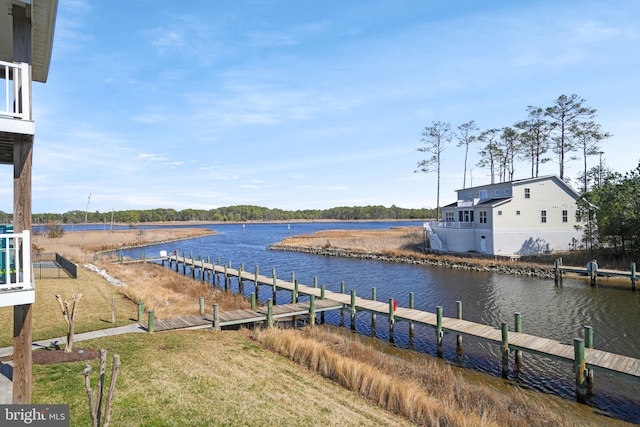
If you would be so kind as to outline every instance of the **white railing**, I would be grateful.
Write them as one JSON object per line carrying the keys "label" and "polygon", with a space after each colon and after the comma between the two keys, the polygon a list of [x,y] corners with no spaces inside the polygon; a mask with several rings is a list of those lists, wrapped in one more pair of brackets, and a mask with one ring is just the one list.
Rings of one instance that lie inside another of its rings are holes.
{"label": "white railing", "polygon": [[474,223],[472,222],[461,222],[445,221],[442,221],[438,222],[432,222],[430,225],[433,227],[440,228],[463,229],[470,229],[474,228]]}
{"label": "white railing", "polygon": [[423,225],[425,231],[428,233],[430,241],[430,248],[433,249],[442,251],[444,250],[444,246],[438,235],[433,231],[429,224],[429,222],[425,222]]}
{"label": "white railing", "polygon": [[34,302],[34,287],[32,281],[31,246],[29,230],[21,233],[12,233],[0,234],[0,307],[5,306],[32,303]]}
{"label": "white railing", "polygon": [[0,79],[4,80],[0,91],[2,103],[0,107],[0,116],[6,116],[24,120],[31,120],[31,86],[30,65],[27,63],[13,63],[0,61]]}

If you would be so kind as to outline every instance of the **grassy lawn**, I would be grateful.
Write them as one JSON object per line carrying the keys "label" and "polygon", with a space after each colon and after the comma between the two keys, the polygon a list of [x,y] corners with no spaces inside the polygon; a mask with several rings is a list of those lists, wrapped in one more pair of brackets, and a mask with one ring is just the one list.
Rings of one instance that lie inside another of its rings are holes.
{"label": "grassy lawn", "polygon": [[[215,425],[242,426],[359,425],[364,426],[411,425],[408,421],[370,404],[352,392],[280,356],[262,349],[244,331],[227,331],[216,333],[203,330],[165,333],[123,335],[81,342],[83,348],[108,349],[107,380],[110,376],[112,356],[119,353],[122,362],[116,388],[111,426],[194,426]],[[71,426],[91,425],[83,377],[84,362],[34,366],[33,403],[66,403],[70,404]],[[99,364],[97,360],[92,363],[94,384],[97,379]]]}
{"label": "grassy lawn", "polygon": [[[118,288],[110,284],[98,274],[87,271],[82,267],[78,267],[78,279],[65,278],[59,279],[42,279],[36,280],[36,298],[32,309],[33,315],[32,335],[34,341],[58,337],[66,336],[67,328],[59,305],[54,295],[59,293],[64,300],[75,293],[82,293],[83,296],[79,303],[75,332],[79,333],[129,324],[135,321],[137,316],[137,306],[123,295]],[[11,327],[6,327],[0,329],[0,347],[5,347],[13,345],[13,331]],[[13,307],[1,307],[0,312],[0,324],[7,325],[13,325]],[[116,324],[111,323],[112,315],[112,297],[116,297]]]}

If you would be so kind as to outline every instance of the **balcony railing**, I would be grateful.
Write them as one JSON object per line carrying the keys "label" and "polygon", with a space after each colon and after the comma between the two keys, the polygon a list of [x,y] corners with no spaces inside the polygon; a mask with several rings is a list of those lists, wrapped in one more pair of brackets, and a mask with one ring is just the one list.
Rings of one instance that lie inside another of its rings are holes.
{"label": "balcony railing", "polygon": [[0,117],[10,117],[23,120],[31,120],[31,86],[30,65],[27,63],[13,63],[0,61],[0,79],[3,80],[0,90],[0,99],[3,103],[0,106]]}
{"label": "balcony railing", "polygon": [[35,288],[32,279],[31,248],[30,233],[28,230],[21,233],[10,233],[0,234],[0,307],[27,304],[32,304],[35,300]]}
{"label": "balcony railing", "polygon": [[431,222],[430,224],[432,228],[440,228],[461,229],[470,229],[474,228],[474,222],[463,222],[443,221],[438,222]]}

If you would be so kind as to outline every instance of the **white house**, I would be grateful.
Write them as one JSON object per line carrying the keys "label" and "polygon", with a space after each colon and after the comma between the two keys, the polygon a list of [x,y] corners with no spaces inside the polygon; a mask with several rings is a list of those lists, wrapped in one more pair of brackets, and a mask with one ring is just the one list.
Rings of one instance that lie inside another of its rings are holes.
{"label": "white house", "polygon": [[13,225],[0,229],[0,307],[13,307],[13,404],[29,404],[31,399],[32,306],[35,300],[35,288],[32,274],[30,232],[31,228],[31,193],[33,148],[35,136],[35,124],[32,114],[32,81],[46,83],[49,70],[58,0],[0,0],[0,164],[12,166],[13,170],[12,183],[5,183],[5,187],[13,189]]}
{"label": "white house", "polygon": [[425,223],[425,228],[430,237],[431,249],[454,252],[475,252],[493,255],[526,255],[574,249],[581,244],[582,233],[575,226],[580,224],[576,219],[578,194],[558,177],[553,175],[468,188],[457,190],[457,201],[442,208],[443,221]]}

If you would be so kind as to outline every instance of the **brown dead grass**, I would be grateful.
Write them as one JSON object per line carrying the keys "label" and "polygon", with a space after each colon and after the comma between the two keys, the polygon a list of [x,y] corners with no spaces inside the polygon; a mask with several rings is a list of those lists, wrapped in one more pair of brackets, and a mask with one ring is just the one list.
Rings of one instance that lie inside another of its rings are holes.
{"label": "brown dead grass", "polygon": [[191,315],[197,315],[199,311],[199,300],[201,296],[205,297],[205,309],[211,312],[213,304],[217,303],[222,311],[248,308],[250,304],[243,296],[215,287],[211,287],[206,283],[188,277],[156,264],[149,263],[129,264],[122,264],[100,263],[99,266],[105,270],[110,276],[116,277],[125,284],[121,289],[122,293],[135,303],[144,302],[146,309],[154,309],[157,318],[162,319]]}
{"label": "brown dead grass", "polygon": [[55,252],[78,263],[93,261],[96,253],[112,250],[118,250],[123,248],[134,247],[193,238],[214,233],[212,230],[203,228],[184,228],[166,229],[138,229],[107,231],[94,230],[69,232],[58,238],[50,238],[42,234],[34,235],[32,241],[34,248],[42,252]]}
{"label": "brown dead grass", "polygon": [[[472,384],[449,367],[430,357],[414,357],[406,359],[385,354],[351,338],[332,333],[328,329],[307,327],[300,330],[272,328],[254,331],[254,337],[266,347],[281,354],[356,393],[373,403],[392,412],[402,416],[419,425],[437,426],[441,425],[452,426],[576,426],[601,425],[603,417],[584,410],[582,406],[514,387],[497,390],[490,387]],[[607,419],[613,425],[624,425],[625,423]]]}

